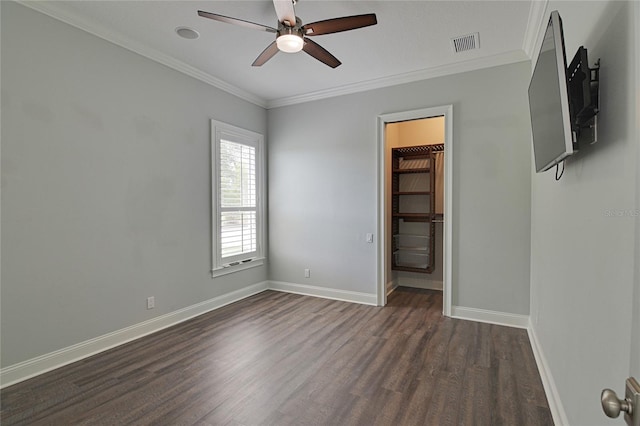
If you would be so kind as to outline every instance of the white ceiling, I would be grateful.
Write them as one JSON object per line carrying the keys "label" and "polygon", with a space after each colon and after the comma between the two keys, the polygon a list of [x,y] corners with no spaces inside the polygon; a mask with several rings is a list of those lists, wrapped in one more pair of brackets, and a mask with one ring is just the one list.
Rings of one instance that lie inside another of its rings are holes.
{"label": "white ceiling", "polygon": [[[239,1],[51,1],[22,3],[235,94],[262,106],[271,107],[446,74],[529,59],[546,2],[536,0],[500,1],[362,1],[300,0],[296,5],[296,14],[306,23],[337,17],[376,12],[378,24],[370,27],[313,38],[342,62],[342,66],[332,69],[303,52],[293,54],[279,53],[262,67],[252,67],[251,63],[276,36],[272,33],[257,31],[198,17],[197,11],[202,10],[276,27],[277,20],[271,0]],[[454,54],[451,38],[479,32],[480,49]],[[193,28],[201,34],[197,40],[184,39],[175,34],[175,29],[182,26]]]}

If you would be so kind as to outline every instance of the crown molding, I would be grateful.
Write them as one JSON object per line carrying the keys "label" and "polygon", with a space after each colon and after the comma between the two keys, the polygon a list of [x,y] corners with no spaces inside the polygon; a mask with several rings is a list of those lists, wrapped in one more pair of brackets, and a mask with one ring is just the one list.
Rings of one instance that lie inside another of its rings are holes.
{"label": "crown molding", "polygon": [[543,29],[544,19],[548,4],[548,0],[532,0],[530,7],[529,15],[522,48],[528,58],[532,59],[535,47],[538,39]]}
{"label": "crown molding", "polygon": [[263,108],[269,109],[308,102],[429,79],[529,60],[537,39],[548,0],[532,0],[523,49],[486,57],[384,77],[289,97],[267,100],[246,91],[150,47],[141,44],[121,34],[96,23],[64,10],[54,2],[43,1],[14,0],[19,4],[63,22],[173,69]]}
{"label": "crown molding", "polygon": [[521,49],[501,54],[430,68],[361,82],[295,96],[267,101],[267,109],[276,108],[334,97],[413,82],[449,75],[525,61],[530,59]]}
{"label": "crown molding", "polygon": [[38,1],[16,0],[17,3],[89,33],[168,67],[210,85],[263,108],[267,107],[267,102],[263,99],[185,63],[161,52],[137,42],[123,35],[98,24],[64,10],[54,2]]}

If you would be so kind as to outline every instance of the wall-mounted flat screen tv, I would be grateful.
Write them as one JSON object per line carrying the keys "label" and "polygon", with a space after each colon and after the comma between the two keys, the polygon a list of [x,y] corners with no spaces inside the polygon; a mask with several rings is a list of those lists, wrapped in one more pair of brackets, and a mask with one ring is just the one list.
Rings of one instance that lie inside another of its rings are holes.
{"label": "wall-mounted flat screen tv", "polygon": [[532,126],[534,159],[536,172],[543,172],[553,167],[572,154],[578,148],[574,143],[569,97],[566,58],[563,35],[562,22],[557,11],[552,11],[539,53],[528,91]]}

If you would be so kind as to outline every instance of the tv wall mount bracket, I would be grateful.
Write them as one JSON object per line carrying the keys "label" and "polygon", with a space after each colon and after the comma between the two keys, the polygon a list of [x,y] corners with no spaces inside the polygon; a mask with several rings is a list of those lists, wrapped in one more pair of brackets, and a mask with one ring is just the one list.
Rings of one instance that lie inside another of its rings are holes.
{"label": "tv wall mount bracket", "polygon": [[568,68],[568,82],[572,121],[573,142],[579,146],[586,143],[592,144],[596,143],[598,139],[597,124],[597,115],[600,109],[599,100],[600,100],[599,81],[600,59],[597,60],[593,67],[588,66],[587,50],[582,45],[576,53]]}

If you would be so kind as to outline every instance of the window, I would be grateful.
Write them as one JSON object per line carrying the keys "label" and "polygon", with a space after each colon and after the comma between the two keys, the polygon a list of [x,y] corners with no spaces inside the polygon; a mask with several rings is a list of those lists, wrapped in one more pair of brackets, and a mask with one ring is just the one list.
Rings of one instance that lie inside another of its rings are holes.
{"label": "window", "polygon": [[211,124],[212,140],[212,182],[213,264],[212,273],[213,277],[260,265],[264,262],[263,246],[264,242],[264,205],[263,201],[264,181],[263,135],[212,120]]}

